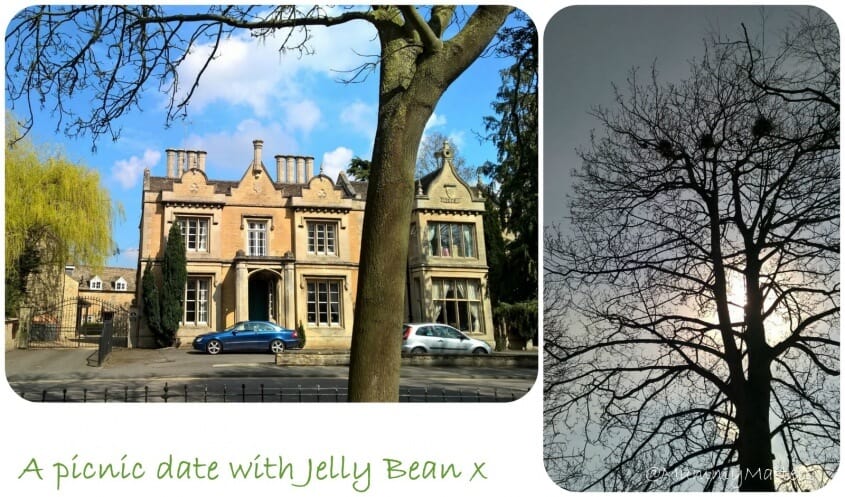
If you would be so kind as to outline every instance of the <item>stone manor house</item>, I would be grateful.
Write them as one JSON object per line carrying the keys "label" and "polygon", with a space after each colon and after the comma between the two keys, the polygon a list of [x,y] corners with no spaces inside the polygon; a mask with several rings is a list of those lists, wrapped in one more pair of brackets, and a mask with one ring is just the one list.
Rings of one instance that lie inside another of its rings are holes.
{"label": "stone manor house", "polygon": [[[349,180],[342,172],[335,181],[321,173],[314,176],[314,157],[275,155],[274,177],[262,160],[263,140],[255,140],[251,159],[245,158],[245,172],[239,181],[213,180],[206,170],[206,152],[166,149],[167,177],[153,177],[147,169],[144,175],[138,280],[149,261],[157,272],[172,222],[180,226],[187,252],[188,279],[184,296],[184,315],[177,337],[184,346],[200,333],[224,329],[243,320],[269,320],[290,328],[304,326],[309,349],[350,347],[367,183]],[[417,181],[411,222],[404,318],[407,322],[436,321],[446,323],[493,344],[493,320],[487,285],[487,269],[482,218],[485,203],[479,189],[469,185],[455,173],[451,150],[446,146],[438,152],[441,167]],[[155,341],[142,318],[128,340],[132,346],[152,346]],[[136,285],[136,302],[142,303],[142,284]]]}

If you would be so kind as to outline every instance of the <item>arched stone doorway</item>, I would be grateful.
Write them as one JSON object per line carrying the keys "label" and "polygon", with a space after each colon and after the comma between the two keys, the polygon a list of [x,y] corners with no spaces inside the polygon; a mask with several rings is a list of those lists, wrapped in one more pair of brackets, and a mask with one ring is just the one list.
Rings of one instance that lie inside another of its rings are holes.
{"label": "arched stone doorway", "polygon": [[248,320],[254,320],[269,321],[277,323],[283,323],[282,306],[280,305],[281,281],[280,275],[272,271],[262,269],[254,272],[249,275],[248,287]]}

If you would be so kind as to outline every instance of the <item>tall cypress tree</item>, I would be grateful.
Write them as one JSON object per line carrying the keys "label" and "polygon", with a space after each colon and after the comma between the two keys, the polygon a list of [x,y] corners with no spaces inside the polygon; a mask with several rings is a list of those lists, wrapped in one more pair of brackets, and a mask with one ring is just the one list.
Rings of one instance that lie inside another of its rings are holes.
{"label": "tall cypress tree", "polygon": [[161,327],[161,305],[159,292],[155,277],[152,271],[152,264],[148,261],[142,277],[143,303],[143,311],[149,328],[153,334],[159,347],[168,345],[167,340],[164,339]]}
{"label": "tall cypress tree", "polygon": [[160,298],[161,304],[161,326],[163,341],[160,345],[169,346],[173,344],[183,313],[184,290],[187,281],[186,252],[179,224],[174,222],[168,234],[162,266],[162,286]]}

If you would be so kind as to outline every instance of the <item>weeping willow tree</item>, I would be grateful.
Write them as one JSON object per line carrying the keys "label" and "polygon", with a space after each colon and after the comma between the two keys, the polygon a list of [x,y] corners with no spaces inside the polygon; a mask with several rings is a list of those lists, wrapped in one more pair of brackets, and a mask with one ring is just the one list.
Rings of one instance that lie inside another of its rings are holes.
{"label": "weeping willow tree", "polygon": [[70,161],[59,154],[44,156],[29,139],[22,139],[13,118],[6,116],[5,177],[6,184],[5,199],[5,307],[7,315],[15,315],[25,295],[30,275],[44,268],[60,267],[68,263],[102,266],[108,256],[115,252],[111,234],[112,221],[115,215],[120,215],[120,208],[114,209],[108,193],[101,185],[96,171]]}

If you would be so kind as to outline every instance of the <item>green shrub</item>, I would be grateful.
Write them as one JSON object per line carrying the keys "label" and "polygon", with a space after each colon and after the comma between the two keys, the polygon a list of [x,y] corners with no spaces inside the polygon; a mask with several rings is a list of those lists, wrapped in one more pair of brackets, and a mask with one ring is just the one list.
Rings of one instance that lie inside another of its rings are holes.
{"label": "green shrub", "polygon": [[304,327],[301,321],[300,321],[297,327],[297,333],[300,339],[301,347],[304,348],[306,344],[306,335]]}
{"label": "green shrub", "polygon": [[84,323],[79,329],[79,333],[83,335],[101,335],[103,328],[103,323]]}
{"label": "green shrub", "polygon": [[538,307],[537,300],[529,300],[531,301],[518,302],[513,304],[505,303],[499,303],[494,310],[494,319],[501,323],[504,323],[506,330],[515,332],[518,336],[525,340],[530,340],[537,334],[538,328]]}

